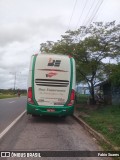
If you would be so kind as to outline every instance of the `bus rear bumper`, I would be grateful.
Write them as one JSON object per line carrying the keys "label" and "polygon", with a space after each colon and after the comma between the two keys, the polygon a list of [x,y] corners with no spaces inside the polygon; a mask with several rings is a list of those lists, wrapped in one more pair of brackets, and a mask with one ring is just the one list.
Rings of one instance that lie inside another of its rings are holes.
{"label": "bus rear bumper", "polygon": [[47,115],[58,116],[62,116],[73,115],[74,110],[74,106],[50,106],[44,107],[46,106],[40,106],[27,103],[27,114],[38,115]]}

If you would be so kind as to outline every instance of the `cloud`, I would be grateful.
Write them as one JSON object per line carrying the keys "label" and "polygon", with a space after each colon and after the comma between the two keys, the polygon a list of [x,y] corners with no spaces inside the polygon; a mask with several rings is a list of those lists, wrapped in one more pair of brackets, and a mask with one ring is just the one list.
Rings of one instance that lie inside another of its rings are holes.
{"label": "cloud", "polygon": [[32,19],[27,21],[23,23],[11,23],[7,25],[1,25],[0,28],[0,62],[1,60],[0,66],[1,70],[0,71],[0,77],[2,77],[0,80],[0,87],[4,88],[7,86],[13,86],[12,83],[14,83],[14,76],[9,77],[9,79],[6,77],[8,77],[10,73],[11,75],[15,73],[21,73],[21,79],[18,84],[22,87],[24,86],[26,89],[27,83],[27,79],[29,66],[31,55],[37,52],[38,53],[39,51],[40,43],[50,39],[57,40],[57,37],[61,35],[59,32],[61,32],[62,33],[65,27],[63,23],[61,21],[60,17],[49,17],[51,18],[37,19]]}
{"label": "cloud", "polygon": [[[40,45],[40,43],[44,42],[48,40],[52,40],[55,41],[60,38],[60,35],[64,33],[66,29],[65,21],[63,19],[62,15],[65,15],[64,14],[59,6],[64,4],[65,5],[64,1],[58,1],[56,7],[56,1],[52,0],[52,4],[51,2],[49,6],[45,4],[49,2],[46,0],[40,0],[42,1],[35,0],[34,2],[31,0],[22,1],[11,0],[11,3],[9,3],[9,0],[4,1],[0,1],[0,56],[0,88],[9,88],[13,87],[14,81],[14,73],[22,75],[18,77],[16,81],[16,87],[28,88],[27,87],[27,82],[28,72],[31,55],[39,51]],[[66,5],[68,5],[67,2]]]}
{"label": "cloud", "polygon": [[23,25],[17,24],[8,24],[10,25],[5,26],[7,25],[4,25],[0,27],[0,36],[1,34],[0,39],[0,45],[5,45],[14,41],[24,41],[27,37],[29,30],[28,32],[28,28],[24,23]]}
{"label": "cloud", "polygon": [[[31,56],[33,53],[33,49],[29,47],[27,49],[28,45],[27,43],[23,43],[15,42],[13,43],[3,47],[0,54],[1,61],[0,66],[0,88],[13,88],[14,80],[14,75],[16,74],[18,78],[17,79],[16,84],[17,82],[16,87],[23,88],[27,88],[27,81],[29,65]],[[21,84],[22,83],[24,84]]]}
{"label": "cloud", "polygon": [[[56,41],[60,39],[67,29],[74,4],[73,0],[42,0],[11,0],[9,3],[9,0],[1,0],[0,3],[0,88],[13,88],[14,80],[14,75],[9,73],[12,72],[18,74],[16,82],[16,87],[27,88],[27,79],[30,60],[31,55],[39,51],[40,43],[43,43],[49,40]],[[101,7],[97,15],[97,21],[102,20],[111,21],[108,19],[116,17],[116,19],[119,19],[119,13],[120,3],[116,0],[106,0]],[[75,29],[77,22],[78,24],[78,20],[85,2],[77,1],[77,3],[74,14],[71,20],[70,29]],[[84,19],[86,14],[91,6],[91,1],[89,0],[84,11],[82,18]],[[86,21],[90,19],[90,14]],[[20,77],[19,75],[20,72]]]}
{"label": "cloud", "polygon": [[47,36],[55,33],[55,29],[56,31],[56,32],[64,30],[66,26],[62,23],[60,17],[49,17],[49,18],[33,20],[28,20],[27,22],[21,23],[11,23],[7,25],[4,25],[6,24],[0,26],[0,46],[3,46],[16,41],[19,42],[24,42],[29,40],[34,37],[41,37],[41,39],[47,37]]}

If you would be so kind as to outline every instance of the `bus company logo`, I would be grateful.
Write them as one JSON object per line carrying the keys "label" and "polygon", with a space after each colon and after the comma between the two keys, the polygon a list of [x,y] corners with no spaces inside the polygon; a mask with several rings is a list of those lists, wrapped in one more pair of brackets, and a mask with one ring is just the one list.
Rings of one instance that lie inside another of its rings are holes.
{"label": "bus company logo", "polygon": [[48,66],[52,66],[59,67],[61,62],[61,60],[54,60],[51,58],[49,58],[48,65]]}
{"label": "bus company logo", "polygon": [[48,72],[50,73],[46,74],[46,77],[50,77],[49,78],[54,76],[58,74],[55,72]]}

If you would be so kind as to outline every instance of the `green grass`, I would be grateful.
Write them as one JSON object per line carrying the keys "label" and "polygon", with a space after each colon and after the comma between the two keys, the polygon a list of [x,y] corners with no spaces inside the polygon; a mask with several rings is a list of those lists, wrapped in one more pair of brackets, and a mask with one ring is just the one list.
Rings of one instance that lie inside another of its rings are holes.
{"label": "green grass", "polygon": [[88,102],[89,95],[79,94],[75,95],[77,96],[77,103],[80,104],[87,104],[87,100]]}
{"label": "green grass", "polygon": [[4,94],[0,94],[0,99],[10,98],[14,97],[18,97],[16,95]]}
{"label": "green grass", "polygon": [[119,147],[120,147],[120,105],[118,106],[101,106],[95,109],[94,107],[94,109],[91,107],[81,107],[77,109],[80,111],[81,113],[81,111],[85,113],[90,116],[82,116],[83,120],[87,122],[89,125],[100,133],[104,135],[108,141],[109,140],[114,146]]}

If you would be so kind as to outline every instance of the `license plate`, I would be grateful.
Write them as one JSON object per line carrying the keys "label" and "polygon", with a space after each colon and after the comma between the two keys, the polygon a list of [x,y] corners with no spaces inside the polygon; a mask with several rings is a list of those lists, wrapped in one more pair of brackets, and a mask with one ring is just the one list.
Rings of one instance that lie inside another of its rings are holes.
{"label": "license plate", "polygon": [[55,112],[55,109],[47,109],[48,112]]}

